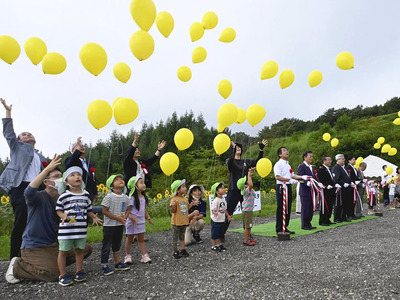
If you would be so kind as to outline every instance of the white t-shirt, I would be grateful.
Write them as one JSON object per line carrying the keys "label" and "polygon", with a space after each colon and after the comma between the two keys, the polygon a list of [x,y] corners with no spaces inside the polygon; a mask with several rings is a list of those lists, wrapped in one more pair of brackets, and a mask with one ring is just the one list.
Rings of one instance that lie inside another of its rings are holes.
{"label": "white t-shirt", "polygon": [[211,215],[211,217],[212,221],[217,222],[225,222],[225,216],[226,218],[225,211],[227,208],[227,203],[225,199],[217,197],[217,198],[214,199],[212,203],[212,210],[218,212],[218,214],[216,217],[213,212]]}

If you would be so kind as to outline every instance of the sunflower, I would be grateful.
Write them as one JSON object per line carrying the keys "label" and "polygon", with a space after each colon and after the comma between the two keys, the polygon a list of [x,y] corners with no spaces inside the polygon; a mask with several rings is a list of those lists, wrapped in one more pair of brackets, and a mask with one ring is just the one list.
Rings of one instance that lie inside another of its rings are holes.
{"label": "sunflower", "polygon": [[1,198],[1,203],[3,204],[7,204],[8,202],[7,197],[3,195]]}
{"label": "sunflower", "polygon": [[158,193],[157,196],[158,199],[161,199],[162,198],[162,194],[160,193]]}
{"label": "sunflower", "polygon": [[154,203],[156,203],[157,199],[154,197],[153,199]]}
{"label": "sunflower", "polygon": [[266,191],[264,189],[262,192],[263,195],[266,195]]}
{"label": "sunflower", "polygon": [[100,184],[99,187],[102,189],[104,189],[105,185],[104,187],[104,184]]}
{"label": "sunflower", "polygon": [[169,195],[169,191],[167,190],[165,190],[165,196],[168,196]]}
{"label": "sunflower", "polygon": [[272,193],[276,193],[276,190],[275,189],[271,189],[270,192]]}
{"label": "sunflower", "polygon": [[106,194],[107,194],[109,190],[108,189],[107,187],[104,187],[102,190],[103,193]]}

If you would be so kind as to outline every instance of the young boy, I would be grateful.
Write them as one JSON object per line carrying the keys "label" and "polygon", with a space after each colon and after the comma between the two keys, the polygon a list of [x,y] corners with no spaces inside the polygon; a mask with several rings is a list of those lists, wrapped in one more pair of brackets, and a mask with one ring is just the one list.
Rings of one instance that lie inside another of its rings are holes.
{"label": "young boy", "polygon": [[222,228],[225,221],[225,217],[227,217],[229,222],[233,219],[229,214],[227,210],[227,203],[223,196],[226,192],[223,182],[217,182],[211,187],[211,191],[214,195],[214,199],[212,203],[211,226],[211,243],[212,245],[211,250],[220,252],[221,251],[226,251],[226,248],[222,245],[221,240]]}
{"label": "young boy", "polygon": [[[188,200],[183,196],[187,193],[187,188],[185,184],[185,179],[182,180],[176,180],[171,184],[171,188],[174,193],[170,203],[170,209],[172,214],[171,221],[173,228],[173,257],[177,259],[181,257],[188,257],[189,255],[185,248],[185,234],[186,228],[189,224],[189,216],[188,211],[190,207],[198,205],[199,203],[196,199],[189,204]],[[179,237],[179,242],[180,252],[177,248],[177,243]]]}
{"label": "young boy", "polygon": [[101,224],[102,220],[97,217],[92,211],[91,201],[88,192],[84,190],[84,185],[82,179],[82,169],[75,166],[66,170],[63,177],[65,192],[60,195],[56,204],[56,211],[61,220],[59,224],[58,236],[59,246],[58,265],[60,273],[59,280],[59,285],[66,286],[73,284],[74,282],[66,272],[66,262],[67,252],[74,248],[76,260],[76,272],[74,280],[78,282],[86,281],[86,277],[82,270],[84,256],[83,249],[85,248],[87,233],[87,217],[91,217],[95,225]]}
{"label": "young boy", "polygon": [[103,243],[101,255],[102,275],[110,275],[115,272],[109,268],[108,263],[110,248],[112,248],[115,266],[115,270],[129,270],[130,267],[121,262],[120,250],[124,227],[128,213],[129,199],[126,193],[125,183],[122,174],[112,175],[106,180],[106,185],[111,191],[104,198],[101,204],[102,206],[102,212],[104,216],[103,233]]}
{"label": "young boy", "polygon": [[237,186],[243,196],[242,209],[242,215],[244,227],[244,237],[243,244],[247,246],[255,246],[256,240],[251,238],[251,229],[253,225],[253,213],[255,196],[255,192],[253,189],[252,174],[255,168],[251,168],[248,172],[247,183],[246,180],[246,176],[238,180]]}

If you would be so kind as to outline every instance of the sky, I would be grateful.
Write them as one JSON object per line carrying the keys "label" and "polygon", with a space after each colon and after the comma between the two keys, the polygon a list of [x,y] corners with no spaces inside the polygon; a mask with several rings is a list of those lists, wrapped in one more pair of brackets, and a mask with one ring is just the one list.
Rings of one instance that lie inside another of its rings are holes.
{"label": "sky", "polygon": [[[155,124],[161,120],[166,120],[175,111],[180,115],[192,110],[195,115],[202,114],[209,127],[217,127],[217,111],[222,104],[230,102],[245,110],[252,104],[262,105],[267,110],[263,121],[253,127],[247,122],[230,126],[232,132],[243,131],[254,136],[265,126],[269,126],[285,117],[306,120],[313,120],[330,108],[353,107],[358,105],[371,106],[384,103],[393,97],[399,96],[400,76],[399,1],[330,0],[311,0],[303,1],[283,0],[269,1],[207,0],[201,1],[185,0],[155,0],[157,12],[167,11],[174,17],[175,27],[168,39],[159,34],[155,23],[149,31],[155,42],[155,51],[146,61],[138,61],[129,50],[130,36],[139,29],[130,13],[130,1],[94,0],[26,1],[0,0],[0,35],[10,35],[21,44],[21,55],[11,66],[0,59],[0,97],[13,105],[12,114],[16,133],[31,131],[37,139],[36,147],[46,156],[66,152],[77,137],[82,136],[85,144],[107,139],[113,130],[126,134],[131,129],[140,130],[144,122]],[[86,110],[90,102],[101,98],[111,103],[119,96],[135,99],[139,106],[139,115],[133,123],[120,126],[113,121],[97,131],[88,121]],[[34,66],[23,51],[23,44],[29,37],[40,37],[46,44],[49,52],[59,52],[67,59],[67,69],[60,75],[44,75],[40,64]],[[99,43],[107,52],[108,62],[104,71],[96,77],[88,72],[82,65],[79,58],[79,49],[88,42]],[[267,80],[260,80],[261,67],[268,60],[277,61],[280,71],[290,69],[295,73],[295,81],[291,86],[282,90],[277,77]],[[191,42],[188,29],[193,22],[201,22],[203,14],[209,11],[215,12],[220,20],[213,30],[207,30],[199,41]],[[113,76],[113,66],[119,62],[125,62],[131,67],[132,77],[126,84],[120,82]],[[336,56],[343,51],[351,52],[355,59],[355,68],[347,71],[340,70],[335,63]],[[221,79],[229,79],[234,89],[226,101],[218,94],[217,87]],[[237,38],[231,43],[218,42],[218,37],[225,27],[233,27]],[[192,50],[200,46],[207,50],[207,59],[201,64],[192,64]],[[324,79],[318,87],[309,88],[307,76],[314,70],[321,70]],[[188,82],[181,82],[175,73],[182,64],[192,69],[192,79]],[[0,138],[0,159],[9,156],[9,148],[4,138]],[[5,117],[5,109],[0,106],[0,116]]]}

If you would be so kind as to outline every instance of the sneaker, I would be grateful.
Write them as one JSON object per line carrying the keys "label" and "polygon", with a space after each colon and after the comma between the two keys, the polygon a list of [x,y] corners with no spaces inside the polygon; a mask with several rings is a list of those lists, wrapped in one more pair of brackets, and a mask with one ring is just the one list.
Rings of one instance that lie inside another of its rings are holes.
{"label": "sneaker", "polygon": [[110,275],[114,273],[114,271],[112,270],[107,266],[103,267],[102,268],[102,274],[106,276]]}
{"label": "sneaker", "polygon": [[218,247],[220,250],[221,251],[226,251],[227,250],[222,244]]}
{"label": "sneaker", "polygon": [[193,238],[195,239],[196,243],[202,243],[203,241],[201,238],[199,234],[193,234]]}
{"label": "sneaker", "polygon": [[59,277],[59,284],[63,286],[68,286],[73,284],[74,282],[68,274],[64,274],[64,275]]}
{"label": "sneaker", "polygon": [[152,262],[148,254],[147,253],[143,255],[142,256],[142,257],[140,261],[142,263],[150,263]]}
{"label": "sneaker", "polygon": [[181,249],[180,252],[180,256],[183,257],[189,257],[189,253],[185,250],[187,249]]}
{"label": "sneaker", "polygon": [[215,246],[213,246],[212,245],[211,250],[215,252],[220,252],[221,251],[219,247]]}
{"label": "sneaker", "polygon": [[254,246],[255,244],[255,242],[249,238],[247,241],[243,241],[243,245],[248,246]]}
{"label": "sneaker", "polygon": [[121,262],[120,262],[116,264],[115,265],[115,270],[117,271],[121,271],[130,270],[130,267],[127,265]]}
{"label": "sneaker", "polygon": [[176,259],[179,259],[181,257],[179,251],[178,250],[173,253],[173,257]]}
{"label": "sneaker", "polygon": [[390,207],[390,210],[395,210],[397,208],[393,207]]}
{"label": "sneaker", "polygon": [[255,243],[257,242],[257,239],[254,238],[254,236],[250,235],[250,240]]}
{"label": "sneaker", "polygon": [[85,273],[81,270],[77,272],[76,271],[75,277],[75,281],[78,282],[83,282],[87,281],[87,279]]}
{"label": "sneaker", "polygon": [[16,261],[20,257],[13,257],[11,260],[5,276],[7,282],[12,284],[19,283],[21,280],[15,277],[13,272],[13,268]]}
{"label": "sneaker", "polygon": [[130,256],[129,254],[125,256],[124,263],[130,265],[132,264],[132,259],[131,254]]}

